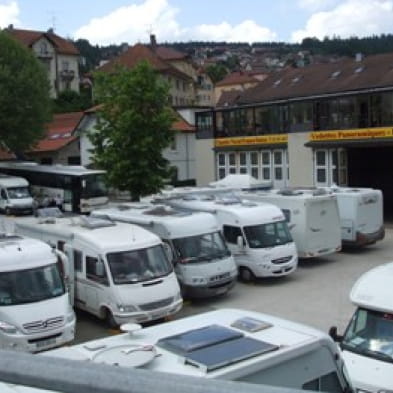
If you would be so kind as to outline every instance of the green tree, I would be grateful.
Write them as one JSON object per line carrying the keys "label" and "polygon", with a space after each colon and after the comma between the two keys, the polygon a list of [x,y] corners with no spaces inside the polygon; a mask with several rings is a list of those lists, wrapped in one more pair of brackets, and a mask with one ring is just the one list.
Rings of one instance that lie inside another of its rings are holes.
{"label": "green tree", "polygon": [[209,65],[206,69],[206,72],[212,80],[214,84],[222,80],[228,74],[228,70],[227,69],[224,65],[220,64],[211,64],[213,65]]}
{"label": "green tree", "polygon": [[49,84],[47,75],[43,66],[34,56],[32,52],[24,47],[12,38],[5,32],[0,32],[0,143],[15,153],[19,154],[35,144],[43,135],[45,131],[44,125],[51,119],[51,103],[49,95]]}
{"label": "green tree", "polygon": [[81,89],[81,93],[71,90],[65,90],[59,93],[57,98],[53,100],[53,107],[54,113],[62,113],[82,111],[92,106],[91,93],[89,89]]}
{"label": "green tree", "polygon": [[169,86],[148,62],[144,61],[137,64],[133,69],[117,68],[113,74],[99,73],[95,74],[95,96],[101,107],[98,113],[97,129],[88,135],[93,145],[92,154],[94,164],[98,167],[106,170],[109,185],[117,189],[130,192],[132,200],[138,200],[141,196],[157,192],[161,189],[170,176],[168,161],[162,155],[163,149],[169,146],[173,138],[172,125],[174,118],[174,114],[169,104]]}

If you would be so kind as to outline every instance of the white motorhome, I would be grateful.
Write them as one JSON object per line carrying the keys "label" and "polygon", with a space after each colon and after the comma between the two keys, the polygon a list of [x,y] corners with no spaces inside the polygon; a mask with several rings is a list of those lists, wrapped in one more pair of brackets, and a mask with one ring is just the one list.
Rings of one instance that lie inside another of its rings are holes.
{"label": "white motorhome", "polygon": [[13,214],[31,214],[33,210],[33,199],[29,191],[29,184],[25,178],[5,175],[0,175],[0,211],[1,211],[8,215]]}
{"label": "white motorhome", "polygon": [[82,362],[89,361],[127,367],[142,367],[149,371],[177,374],[213,379],[220,379],[308,390],[340,393],[351,392],[351,385],[346,379],[344,365],[338,348],[327,334],[303,325],[261,313],[234,309],[221,309],[154,326],[135,331],[136,326],[125,326],[124,330],[130,329],[131,333],[126,333],[47,352],[43,356],[67,358]]}
{"label": "white motorhome", "polygon": [[99,217],[107,217],[115,221],[126,222],[139,225],[159,236],[171,249],[175,271],[182,289],[182,295],[190,297],[206,297],[220,295],[226,293],[235,285],[237,274],[237,266],[230,252],[227,247],[220,231],[220,227],[214,215],[203,212],[186,212],[163,205],[155,205],[143,203],[124,203],[110,208],[93,211],[90,216]]}
{"label": "white motorhome", "polygon": [[263,203],[246,202],[237,198],[208,194],[195,190],[195,192],[186,191],[183,195],[179,192],[168,196],[163,195],[155,200],[177,208],[194,211],[203,211],[215,214],[222,228],[223,234],[228,246],[235,258],[239,271],[239,277],[246,282],[256,277],[275,277],[287,275],[294,272],[297,268],[298,258],[297,251],[283,214],[280,209],[271,204]]}
{"label": "white motorhome", "polygon": [[179,311],[182,306],[182,299],[178,282],[171,263],[164,250],[162,242],[156,235],[136,225],[112,222],[108,220],[78,216],[79,217],[45,218],[31,218],[15,223],[15,232],[43,240],[65,252],[70,261],[70,266],[74,268],[75,285],[74,290],[75,305],[79,308],[91,313],[102,319],[106,319],[112,327],[128,321],[142,322],[163,318]]}
{"label": "white motorhome", "polygon": [[393,280],[393,262],[381,265],[365,273],[357,280],[350,293],[350,300],[357,308],[343,336],[337,335],[337,327],[331,328],[330,334],[335,340],[340,342],[343,357],[347,366],[350,377],[358,392],[393,392],[393,386]]}
{"label": "white motorhome", "polygon": [[362,246],[375,243],[375,242],[383,239],[385,235],[383,217],[383,196],[381,190],[369,188],[357,188],[332,186],[325,189],[332,193],[337,197],[341,226],[341,234],[343,245],[352,246]]}
{"label": "white motorhome", "polygon": [[37,240],[11,234],[1,233],[0,238],[0,348],[5,349],[29,352],[36,352],[62,345],[73,340],[75,332],[75,315],[62,277],[64,271],[58,254],[45,243]]}
{"label": "white motorhome", "polygon": [[292,235],[297,247],[299,258],[309,258],[318,257],[331,254],[341,250],[341,242],[340,221],[336,195],[335,196],[323,190],[313,189],[284,189],[282,190],[256,191],[243,191],[237,194],[242,198],[254,201],[271,203],[279,207],[283,212],[287,220]]}

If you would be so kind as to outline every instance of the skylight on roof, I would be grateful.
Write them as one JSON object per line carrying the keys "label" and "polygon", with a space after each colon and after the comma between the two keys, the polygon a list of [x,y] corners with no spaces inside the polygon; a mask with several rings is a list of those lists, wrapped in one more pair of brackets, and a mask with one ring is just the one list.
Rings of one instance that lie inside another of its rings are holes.
{"label": "skylight on roof", "polygon": [[359,66],[361,67],[357,67],[354,71],[354,73],[359,73],[363,71],[364,70],[364,66]]}
{"label": "skylight on roof", "polygon": [[70,137],[71,136],[71,132],[68,132],[64,134],[61,136],[64,138]]}
{"label": "skylight on roof", "polygon": [[278,87],[276,86],[280,85],[281,81],[281,79],[277,80],[276,80],[273,85],[274,87]]}
{"label": "skylight on roof", "polygon": [[49,136],[49,139],[58,139],[60,136],[60,134],[53,134]]}
{"label": "skylight on roof", "polygon": [[292,79],[292,83],[296,83],[300,81],[301,77],[300,79],[300,76],[297,76]]}
{"label": "skylight on roof", "polygon": [[338,71],[334,71],[331,75],[332,80],[333,79],[338,77],[341,73],[341,72],[340,70],[336,70]]}

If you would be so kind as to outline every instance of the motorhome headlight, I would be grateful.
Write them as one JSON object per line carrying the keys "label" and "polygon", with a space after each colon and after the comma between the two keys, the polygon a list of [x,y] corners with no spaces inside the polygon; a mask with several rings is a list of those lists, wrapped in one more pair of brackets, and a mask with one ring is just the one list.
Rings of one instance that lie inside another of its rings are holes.
{"label": "motorhome headlight", "polygon": [[7,334],[16,334],[18,331],[17,327],[6,322],[2,321],[0,321],[0,330]]}
{"label": "motorhome headlight", "polygon": [[207,279],[204,277],[193,277],[192,279],[192,283],[195,284],[207,284]]}
{"label": "motorhome headlight", "polygon": [[133,305],[117,305],[118,308],[120,312],[124,312],[125,313],[138,311],[137,307]]}

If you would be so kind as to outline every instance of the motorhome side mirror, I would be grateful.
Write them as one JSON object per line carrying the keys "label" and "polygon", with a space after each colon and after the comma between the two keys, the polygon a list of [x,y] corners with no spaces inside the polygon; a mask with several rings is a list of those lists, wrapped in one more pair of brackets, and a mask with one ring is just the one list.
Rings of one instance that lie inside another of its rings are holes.
{"label": "motorhome side mirror", "polygon": [[98,261],[95,266],[96,274],[97,277],[104,277],[105,275],[105,270],[104,263],[102,261]]}
{"label": "motorhome side mirror", "polygon": [[244,241],[243,237],[239,235],[237,238],[237,245],[239,249],[243,250],[244,248]]}
{"label": "motorhome side mirror", "polygon": [[332,326],[329,330],[329,334],[332,339],[336,342],[341,342],[343,337],[337,333],[337,328],[336,326]]}
{"label": "motorhome side mirror", "polygon": [[172,262],[173,262],[174,258],[173,252],[171,247],[168,243],[164,242],[163,245],[165,252],[169,261]]}

